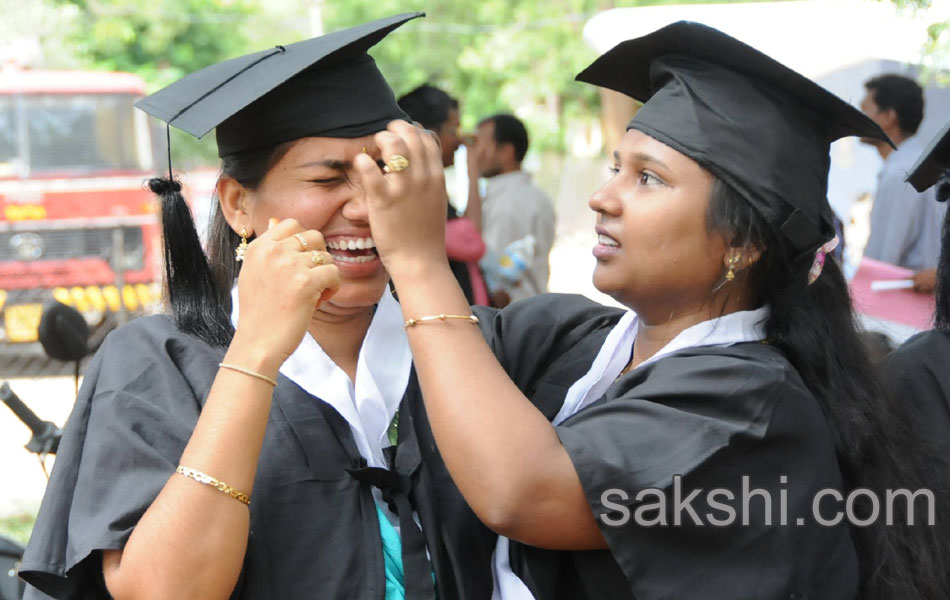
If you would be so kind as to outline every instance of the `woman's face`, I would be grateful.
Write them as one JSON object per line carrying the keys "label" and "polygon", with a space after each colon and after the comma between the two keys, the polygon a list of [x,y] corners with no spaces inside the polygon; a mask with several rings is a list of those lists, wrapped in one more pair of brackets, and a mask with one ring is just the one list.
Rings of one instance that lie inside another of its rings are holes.
{"label": "woman's face", "polygon": [[304,138],[297,141],[270,170],[256,190],[252,191],[246,206],[254,232],[265,232],[269,218],[296,219],[304,228],[318,230],[323,234],[327,247],[340,271],[342,282],[340,290],[320,308],[322,312],[343,314],[375,304],[390,279],[375,251],[370,231],[364,189],[352,165],[353,158],[365,148],[372,157],[379,155],[371,136],[353,139],[325,138]]}
{"label": "woman's face", "polygon": [[596,287],[639,313],[646,320],[667,319],[672,311],[678,314],[696,310],[711,299],[714,288],[722,281],[727,243],[722,236],[707,232],[706,213],[713,176],[691,159],[643,133],[632,129],[625,134],[616,152],[612,178],[590,198],[589,205],[598,215],[598,243],[592,251],[598,261],[592,278]]}

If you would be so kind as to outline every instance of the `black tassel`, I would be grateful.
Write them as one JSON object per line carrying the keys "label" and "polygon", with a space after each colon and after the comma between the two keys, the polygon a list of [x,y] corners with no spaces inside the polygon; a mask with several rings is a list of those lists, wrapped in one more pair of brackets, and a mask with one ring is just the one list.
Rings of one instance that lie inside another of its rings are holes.
{"label": "black tassel", "polygon": [[182,195],[180,182],[169,177],[156,177],[148,180],[148,186],[161,200],[166,284],[170,305],[176,325],[180,330],[193,335],[215,346],[227,346],[232,336],[232,329],[229,316],[221,304],[221,298],[194,224],[189,207]]}

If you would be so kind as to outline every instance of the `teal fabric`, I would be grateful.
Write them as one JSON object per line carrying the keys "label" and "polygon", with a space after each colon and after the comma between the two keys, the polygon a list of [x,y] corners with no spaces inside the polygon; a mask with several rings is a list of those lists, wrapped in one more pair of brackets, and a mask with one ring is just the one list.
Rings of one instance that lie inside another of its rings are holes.
{"label": "teal fabric", "polygon": [[386,589],[385,600],[405,600],[404,578],[403,571],[401,537],[378,505],[376,505],[383,549]]}

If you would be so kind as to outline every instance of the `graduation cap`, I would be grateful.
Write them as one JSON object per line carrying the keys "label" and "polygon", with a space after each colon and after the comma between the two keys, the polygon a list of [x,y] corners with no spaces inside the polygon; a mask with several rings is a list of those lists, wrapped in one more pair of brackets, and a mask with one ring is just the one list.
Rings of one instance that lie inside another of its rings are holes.
{"label": "graduation cap", "polygon": [[[950,124],[949,122],[931,142],[912,168],[910,173],[906,179],[918,192],[922,192],[934,185],[940,180],[950,178]],[[937,198],[943,201],[947,200],[947,193],[940,193]],[[950,180],[944,185],[950,188]]]}
{"label": "graduation cap", "polygon": [[[406,13],[289,45],[277,47],[212,65],[189,75],[136,103],[138,108],[166,122],[166,133],[172,125],[199,138],[215,129],[220,157],[256,153],[289,141],[306,137],[358,138],[384,130],[391,120],[407,118],[396,103],[395,95],[366,51],[395,29],[424,13]],[[161,200],[161,207],[166,289],[177,327],[213,345],[225,347],[231,340],[228,291],[221,288],[219,277],[207,261],[188,206],[172,173],[170,147],[168,176],[149,179],[148,186]],[[232,242],[238,234],[231,232]]]}
{"label": "graduation cap", "polygon": [[398,15],[303,41],[231,59],[197,71],[137,102],[138,108],[198,138],[215,129],[220,157],[266,148],[287,141],[309,136],[355,138],[382,131],[390,120],[407,118],[398,107],[393,92],[366,51],[403,23],[424,15],[418,12]]}
{"label": "graduation cap", "polygon": [[616,90],[644,103],[628,125],[690,157],[742,195],[802,253],[816,249],[835,236],[832,211],[826,197],[831,141],[851,135],[891,142],[881,129],[861,112],[818,85],[753,48],[717,30],[698,23],[680,21],[639,38],[621,42],[576,76],[577,80]]}

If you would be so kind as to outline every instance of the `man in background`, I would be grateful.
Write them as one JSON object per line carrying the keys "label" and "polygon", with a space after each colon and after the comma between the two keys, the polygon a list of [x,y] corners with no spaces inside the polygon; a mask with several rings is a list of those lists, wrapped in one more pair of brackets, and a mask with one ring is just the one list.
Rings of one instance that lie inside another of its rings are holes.
{"label": "man in background", "polygon": [[932,191],[919,193],[904,179],[924,147],[915,135],[923,118],[924,102],[922,87],[912,79],[894,74],[884,74],[865,82],[866,94],[861,104],[862,111],[875,121],[897,146],[896,150],[878,140],[861,140],[877,149],[884,162],[880,172],[870,218],[870,234],[864,253],[868,257],[914,270],[915,290],[929,294],[934,290],[936,269],[940,246],[940,229],[946,207],[931,198]]}
{"label": "man in background", "polygon": [[[483,238],[491,256],[499,257],[505,277],[501,279],[490,278],[493,269],[483,261],[493,306],[501,307],[510,302],[530,297],[546,291],[549,273],[548,257],[553,244],[555,229],[555,212],[549,196],[531,181],[531,176],[520,169],[528,147],[528,136],[526,128],[520,120],[510,114],[498,114],[482,120],[479,124],[473,147],[469,149],[469,197],[466,214],[476,225],[480,224]],[[479,177],[487,178],[485,197],[481,197],[478,181]],[[517,264],[524,259],[524,265]]]}

